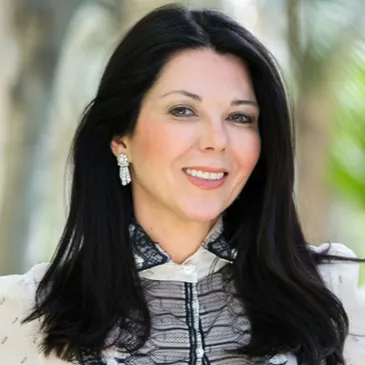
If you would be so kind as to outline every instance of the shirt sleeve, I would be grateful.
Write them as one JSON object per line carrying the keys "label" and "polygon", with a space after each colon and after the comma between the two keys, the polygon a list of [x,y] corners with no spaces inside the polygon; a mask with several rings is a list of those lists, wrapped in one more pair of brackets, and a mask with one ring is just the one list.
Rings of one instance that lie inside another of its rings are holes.
{"label": "shirt sleeve", "polygon": [[24,324],[21,323],[22,319],[26,316],[33,303],[38,279],[39,275],[45,271],[45,264],[40,264],[35,266],[24,275],[13,275],[0,277],[0,364],[19,365],[41,365],[37,344],[36,327],[37,321]]}
{"label": "shirt sleeve", "polygon": [[[355,262],[336,261],[335,263],[329,264],[324,264],[320,265],[320,271],[324,280],[332,292],[340,299],[349,318],[349,334],[345,342],[344,355],[347,365],[363,365],[365,362],[365,292],[359,288],[359,272],[360,264]],[[355,253],[345,245],[338,243],[332,243],[329,253],[334,255],[352,258],[356,257]],[[317,249],[326,248],[329,244],[321,244]]]}

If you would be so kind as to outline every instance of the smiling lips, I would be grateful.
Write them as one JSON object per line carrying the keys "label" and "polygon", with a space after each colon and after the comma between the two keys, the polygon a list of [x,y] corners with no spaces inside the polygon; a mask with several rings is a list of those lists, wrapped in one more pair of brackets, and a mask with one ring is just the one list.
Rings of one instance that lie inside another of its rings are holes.
{"label": "smiling lips", "polygon": [[227,170],[208,167],[190,167],[188,168],[184,168],[183,170],[189,181],[194,185],[202,189],[209,190],[220,188],[225,182],[227,178],[228,174]]}

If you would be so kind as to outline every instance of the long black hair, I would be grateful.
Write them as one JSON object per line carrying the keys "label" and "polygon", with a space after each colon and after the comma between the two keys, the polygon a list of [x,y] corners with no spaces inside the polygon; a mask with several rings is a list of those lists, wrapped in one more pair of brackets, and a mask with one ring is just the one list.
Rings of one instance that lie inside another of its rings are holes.
{"label": "long black hair", "polygon": [[325,358],[327,365],[345,364],[342,353],[345,338],[348,331],[348,319],[341,303],[325,286],[318,272],[317,265],[330,257],[323,253],[314,253],[309,250],[301,229],[293,198],[294,170],[294,152],[293,131],[284,84],[272,55],[252,34],[232,19],[219,12],[207,10],[193,10],[173,5],[157,9],[143,18],[130,30],[111,56],[101,80],[96,96],[86,110],[74,138],[72,150],[73,174],[70,209],[68,219],[56,253],[38,287],[34,310],[26,321],[41,318],[43,337],[42,349],[47,356],[53,352],[62,359],[72,361],[84,349],[99,352],[118,341],[123,341],[122,333],[133,332],[138,341],[123,344],[130,350],[139,348],[148,338],[150,331],[150,316],[129,241],[128,226],[133,215],[133,205],[130,186],[121,186],[115,157],[112,153],[110,143],[113,138],[133,134],[143,98],[158,77],[163,67],[173,55],[185,50],[208,48],[220,54],[231,54],[242,60],[248,68],[260,109],[259,127],[262,146],[260,158],[240,197],[225,212],[224,221],[230,244],[239,251],[232,269],[232,277],[251,324],[251,337],[249,343],[236,351],[251,356],[260,356],[289,351],[298,356],[299,362],[317,365]]}

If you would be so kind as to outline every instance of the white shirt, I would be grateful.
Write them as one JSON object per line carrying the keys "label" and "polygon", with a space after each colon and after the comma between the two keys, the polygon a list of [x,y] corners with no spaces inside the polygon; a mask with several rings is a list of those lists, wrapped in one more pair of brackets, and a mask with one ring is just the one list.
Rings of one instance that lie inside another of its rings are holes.
{"label": "white shirt", "polygon": [[[65,365],[70,363],[61,360],[52,355],[46,359],[42,354],[38,352],[37,345],[40,341],[38,329],[38,320],[21,326],[20,322],[33,303],[37,285],[48,267],[47,262],[33,266],[26,274],[0,277],[0,364],[9,365]],[[319,265],[320,272],[328,288],[341,300],[348,315],[350,323],[350,334],[346,340],[344,354],[348,365],[363,365],[365,361],[365,294],[358,288],[359,264],[347,262],[336,262],[336,263]],[[150,280],[173,280],[194,283],[208,274],[211,265],[216,256],[202,246],[197,252],[180,265],[169,262],[144,270],[140,272],[141,277]],[[268,364],[276,364],[297,365],[296,357],[291,354],[278,354],[269,360]],[[344,245],[333,243],[330,253],[347,257],[355,257],[354,253]],[[220,259],[214,270],[220,270],[229,260]],[[110,350],[110,359],[105,364],[110,365],[116,365],[117,361],[113,359],[113,350]],[[323,244],[319,246],[309,246],[314,250],[321,250],[326,248],[328,244]]]}

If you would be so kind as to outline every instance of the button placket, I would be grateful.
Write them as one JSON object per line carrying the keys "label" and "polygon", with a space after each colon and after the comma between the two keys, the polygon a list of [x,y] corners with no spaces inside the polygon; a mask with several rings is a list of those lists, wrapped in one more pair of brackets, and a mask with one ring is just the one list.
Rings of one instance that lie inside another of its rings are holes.
{"label": "button placket", "polygon": [[285,365],[287,362],[287,356],[283,354],[277,354],[275,355],[269,359],[269,363],[273,365]]}
{"label": "button placket", "polygon": [[[198,365],[202,364],[202,356],[203,358],[205,352],[203,348],[202,335],[200,331],[199,325],[200,321],[200,310],[199,299],[197,290],[197,286],[194,282],[194,284],[192,284],[192,299],[193,319],[196,335],[196,352],[197,360],[196,364]],[[194,270],[196,271],[196,270],[195,266],[191,265]]]}

